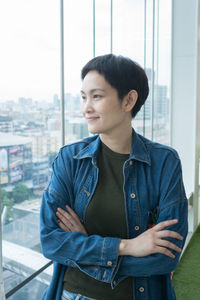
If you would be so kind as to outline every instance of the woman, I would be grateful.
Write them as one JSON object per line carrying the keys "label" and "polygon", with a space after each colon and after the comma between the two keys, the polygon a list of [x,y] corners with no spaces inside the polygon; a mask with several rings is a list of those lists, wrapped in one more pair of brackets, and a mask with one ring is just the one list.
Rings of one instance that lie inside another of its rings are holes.
{"label": "woman", "polygon": [[178,155],[174,149],[151,141],[136,133],[132,127],[131,122],[146,100],[149,91],[147,78],[143,69],[130,59],[110,54],[97,57],[88,62],[82,70],[82,112],[88,123],[88,127],[93,136],[63,147],[59,153],[53,164],[53,173],[48,187],[44,192],[41,208],[41,243],[43,252],[46,257],[54,261],[54,272],[50,285],[42,299],[48,300],[69,299],[86,299],[109,300],[115,299],[134,300],[146,299],[151,300],[176,299],[171,281],[170,274],[176,267],[187,235],[187,203],[182,178],[181,164]]}

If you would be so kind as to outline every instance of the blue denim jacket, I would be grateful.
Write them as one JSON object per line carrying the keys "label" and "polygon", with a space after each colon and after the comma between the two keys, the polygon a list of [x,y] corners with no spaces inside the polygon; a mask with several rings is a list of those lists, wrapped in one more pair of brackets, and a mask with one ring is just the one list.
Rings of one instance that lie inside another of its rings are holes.
{"label": "blue denim jacket", "polygon": [[[68,265],[77,268],[96,279],[110,283],[113,289],[121,280],[129,276],[135,277],[135,300],[172,300],[176,298],[171,281],[170,274],[176,267],[179,261],[180,253],[172,251],[175,255],[174,259],[162,254],[155,254],[144,257],[118,256],[119,238],[103,237],[96,235],[87,236],[79,232],[68,233],[61,230],[57,222],[56,211],[58,207],[65,209],[66,204],[70,205],[84,224],[87,206],[94,193],[98,178],[97,156],[100,143],[99,134],[63,147],[54,162],[52,176],[49,184],[43,195],[41,207],[41,245],[44,256],[54,261],[54,270],[51,282],[43,297],[46,300],[60,300],[63,277]],[[180,233],[184,237],[183,241],[171,239],[177,246],[183,248],[188,229],[187,218],[188,207],[182,179],[181,163],[177,153],[174,149],[151,141],[138,134],[133,130],[132,148],[129,158],[124,164],[123,168],[124,180],[124,198],[127,226],[128,238],[133,238],[147,230],[150,218],[156,209],[157,215],[157,222],[178,218],[179,222],[169,228]]]}

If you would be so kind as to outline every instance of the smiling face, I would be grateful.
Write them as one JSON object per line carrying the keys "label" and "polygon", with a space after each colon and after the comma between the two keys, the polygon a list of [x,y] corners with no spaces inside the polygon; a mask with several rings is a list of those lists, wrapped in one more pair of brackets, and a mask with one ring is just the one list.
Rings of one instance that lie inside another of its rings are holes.
{"label": "smiling face", "polygon": [[125,98],[121,101],[118,96],[117,90],[110,85],[105,79],[103,75],[100,74],[96,71],[89,71],[84,78],[83,81],[81,93],[82,97],[82,112],[88,123],[88,128],[91,133],[107,134],[111,134],[115,133],[123,128],[126,128],[127,124],[131,125],[131,114],[129,110],[127,113],[126,104],[126,100]]}

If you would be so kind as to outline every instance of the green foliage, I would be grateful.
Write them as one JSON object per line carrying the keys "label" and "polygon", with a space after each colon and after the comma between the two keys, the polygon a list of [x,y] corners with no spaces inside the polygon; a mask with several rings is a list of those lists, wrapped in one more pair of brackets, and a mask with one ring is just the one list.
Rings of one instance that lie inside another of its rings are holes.
{"label": "green foliage", "polygon": [[8,192],[7,192],[3,189],[1,189],[1,196],[2,202],[4,198],[7,197],[8,197]]}
{"label": "green foliage", "polygon": [[2,188],[1,193],[2,204],[1,206],[1,210],[2,212],[5,205],[7,208],[7,219],[11,218],[12,216],[12,209],[14,202],[13,198],[11,198],[9,197],[9,193],[7,192],[3,189]]}
{"label": "green foliage", "polygon": [[14,201],[15,203],[19,203],[25,200],[29,199],[29,190],[27,186],[22,183],[17,183],[19,184],[16,184],[14,188],[12,193],[13,195]]}
{"label": "green foliage", "polygon": [[11,218],[12,216],[12,209],[14,202],[13,198],[11,198],[5,197],[3,201],[3,207],[6,206],[7,208],[7,219]]}

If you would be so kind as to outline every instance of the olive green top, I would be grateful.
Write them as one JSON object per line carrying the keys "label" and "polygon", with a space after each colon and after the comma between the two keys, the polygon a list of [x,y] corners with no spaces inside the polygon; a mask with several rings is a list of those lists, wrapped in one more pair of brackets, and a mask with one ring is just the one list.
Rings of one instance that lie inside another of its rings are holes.
{"label": "olive green top", "polygon": [[[114,152],[102,143],[100,149],[98,160],[99,174],[97,186],[94,194],[86,210],[86,222],[85,227],[89,235],[95,234],[103,236],[127,238],[127,229],[124,197],[123,190],[123,164],[128,158],[130,154],[121,154]],[[133,300],[133,286],[134,282],[133,278],[128,278],[119,283],[113,290],[110,285],[110,284],[97,280],[84,273],[78,269],[70,267],[68,267],[64,277],[64,284],[63,288],[71,292],[81,294],[85,296],[99,300],[121,300],[119,299]]]}

